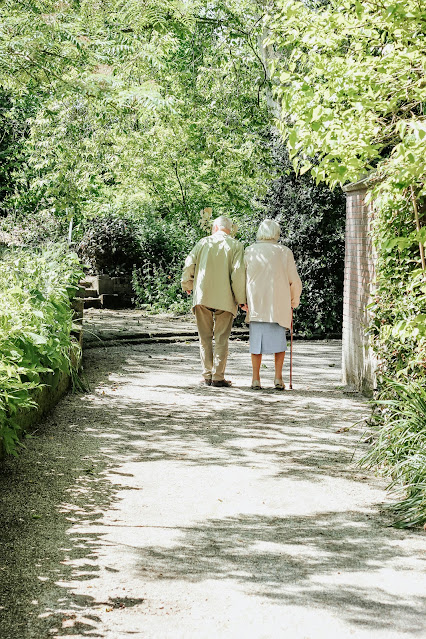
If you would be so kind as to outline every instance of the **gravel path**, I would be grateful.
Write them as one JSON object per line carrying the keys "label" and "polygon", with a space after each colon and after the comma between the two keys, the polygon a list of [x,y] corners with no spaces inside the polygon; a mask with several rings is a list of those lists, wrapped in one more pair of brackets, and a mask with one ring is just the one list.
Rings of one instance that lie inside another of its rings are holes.
{"label": "gravel path", "polygon": [[[393,530],[382,506],[386,499],[382,483],[350,462],[366,448],[360,443],[368,408],[361,396],[346,394],[340,385],[340,342],[295,343],[295,390],[278,393],[270,388],[260,392],[250,391],[247,344],[233,341],[228,369],[234,388],[218,389],[199,386],[197,343],[144,344],[92,349],[85,356],[85,373],[91,391],[65,397],[17,460],[7,460],[1,469],[1,639],[43,639],[48,637],[161,638],[259,638],[314,639],[323,638],[386,639],[424,636],[426,579],[425,571],[426,540],[423,532]],[[265,358],[264,385],[270,385],[273,377],[272,358]]]}

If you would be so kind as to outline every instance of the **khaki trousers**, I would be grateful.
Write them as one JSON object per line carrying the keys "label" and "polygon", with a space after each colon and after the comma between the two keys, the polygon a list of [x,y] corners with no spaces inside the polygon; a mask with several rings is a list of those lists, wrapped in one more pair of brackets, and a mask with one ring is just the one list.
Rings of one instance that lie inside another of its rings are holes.
{"label": "khaki trousers", "polygon": [[[200,341],[200,354],[204,378],[219,381],[224,379],[226,365],[228,353],[228,343],[233,321],[233,314],[227,311],[213,309],[200,305],[196,305],[194,309]],[[213,345],[213,335],[214,337],[214,348]]]}

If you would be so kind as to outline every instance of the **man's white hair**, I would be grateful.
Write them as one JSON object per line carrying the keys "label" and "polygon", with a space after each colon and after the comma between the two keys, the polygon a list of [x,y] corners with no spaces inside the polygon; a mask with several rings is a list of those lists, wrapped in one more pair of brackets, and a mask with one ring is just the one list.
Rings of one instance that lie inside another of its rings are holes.
{"label": "man's white hair", "polygon": [[212,221],[212,229],[217,228],[217,231],[218,230],[222,229],[227,231],[232,232],[233,228],[233,223],[229,218],[224,216],[221,216]]}
{"label": "man's white hair", "polygon": [[257,241],[266,240],[273,240],[278,241],[280,234],[280,226],[275,220],[269,219],[264,219],[261,223],[258,229],[257,234]]}

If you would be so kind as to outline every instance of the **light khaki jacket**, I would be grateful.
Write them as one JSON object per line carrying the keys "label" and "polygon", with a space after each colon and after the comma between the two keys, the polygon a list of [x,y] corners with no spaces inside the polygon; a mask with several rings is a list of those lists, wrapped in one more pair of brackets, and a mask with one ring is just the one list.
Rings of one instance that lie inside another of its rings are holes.
{"label": "light khaki jacket", "polygon": [[302,284],[297,271],[292,251],[286,247],[278,244],[274,240],[257,241],[246,249],[245,253],[247,297],[248,312],[246,321],[267,322],[277,323],[283,327],[290,328],[291,322],[291,308],[295,308],[299,305],[302,288]]}
{"label": "light khaki jacket", "polygon": [[181,282],[183,291],[193,291],[193,308],[197,305],[203,305],[210,308],[232,312],[233,316],[237,315],[238,304],[244,304],[246,300],[245,285],[244,250],[242,244],[222,231],[218,231],[214,234],[199,240],[186,259]]}

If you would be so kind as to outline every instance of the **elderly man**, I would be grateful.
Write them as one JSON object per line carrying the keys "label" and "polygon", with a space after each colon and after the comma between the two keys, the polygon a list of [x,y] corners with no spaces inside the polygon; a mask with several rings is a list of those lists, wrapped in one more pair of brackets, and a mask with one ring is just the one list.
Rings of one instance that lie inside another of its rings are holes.
{"label": "elderly man", "polygon": [[233,226],[230,219],[222,216],[213,221],[212,235],[200,240],[187,257],[181,281],[183,290],[189,294],[193,291],[193,311],[196,317],[200,343],[200,352],[203,371],[203,384],[219,387],[230,387],[232,382],[225,380],[225,370],[228,353],[228,343],[233,320],[236,315],[239,304],[246,304],[245,283],[244,250],[242,244],[230,236]]}

